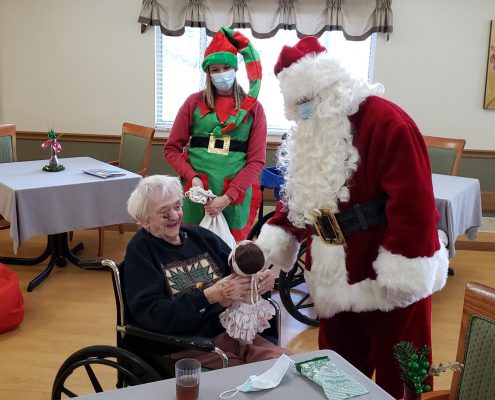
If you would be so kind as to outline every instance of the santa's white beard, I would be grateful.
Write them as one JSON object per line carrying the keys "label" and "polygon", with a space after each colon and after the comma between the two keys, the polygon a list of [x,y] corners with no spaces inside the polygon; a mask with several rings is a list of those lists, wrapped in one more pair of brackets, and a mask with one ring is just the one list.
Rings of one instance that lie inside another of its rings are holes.
{"label": "santa's white beard", "polygon": [[299,121],[289,134],[279,153],[279,165],[285,173],[286,181],[282,189],[282,201],[288,209],[288,218],[295,226],[304,227],[304,223],[312,223],[312,211],[321,208],[328,208],[334,212],[338,211],[338,201],[349,201],[349,191],[345,184],[357,167],[358,153],[352,144],[351,126],[347,115],[343,115],[323,118],[318,117]]}

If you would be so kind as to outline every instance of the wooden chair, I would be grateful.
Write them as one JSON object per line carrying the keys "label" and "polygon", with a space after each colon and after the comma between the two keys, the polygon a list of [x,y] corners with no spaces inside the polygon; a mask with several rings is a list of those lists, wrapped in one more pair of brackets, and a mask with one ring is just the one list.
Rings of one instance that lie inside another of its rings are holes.
{"label": "wooden chair", "polygon": [[[111,162],[111,164],[135,173],[145,177],[147,172],[151,151],[152,140],[154,136],[155,132],[154,128],[123,122],[119,153],[119,159]],[[99,239],[98,256],[102,256],[105,232],[105,227],[99,227]],[[123,234],[123,227],[119,224],[119,232]]]}
{"label": "wooden chair", "polygon": [[463,139],[459,139],[428,136],[423,136],[425,142],[427,147],[431,164],[432,172],[435,173],[447,175],[457,175],[459,164],[466,141]]}
{"label": "wooden chair", "polygon": [[[147,172],[151,151],[152,140],[155,132],[154,128],[123,122],[119,153],[119,159],[111,162],[111,164],[135,173],[145,177]],[[102,256],[104,243],[105,231],[105,227],[98,227],[99,233],[98,256]],[[119,232],[123,234],[123,227],[119,224]],[[68,238],[72,239],[72,231]]]}
{"label": "wooden chair", "polygon": [[423,394],[421,399],[450,400],[464,399],[491,400],[495,399],[495,289],[475,282],[468,282],[466,288],[456,361],[464,364],[463,371],[454,373],[450,390],[436,391]]}
{"label": "wooden chair", "polygon": [[[16,129],[15,125],[11,124],[4,124],[0,126],[0,163],[4,163],[17,161],[16,144]],[[0,230],[7,229],[11,228],[9,222],[0,215]]]}

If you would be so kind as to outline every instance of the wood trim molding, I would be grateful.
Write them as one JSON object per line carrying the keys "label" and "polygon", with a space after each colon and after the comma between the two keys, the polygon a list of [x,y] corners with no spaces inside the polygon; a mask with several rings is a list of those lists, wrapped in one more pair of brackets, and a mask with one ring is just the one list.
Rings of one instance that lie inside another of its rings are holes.
{"label": "wood trim molding", "polygon": [[[120,143],[120,134],[110,135],[86,133],[60,133],[66,141],[81,142],[110,143]],[[495,150],[486,150],[464,149],[462,156],[464,158],[495,158]],[[46,139],[47,132],[31,131],[17,131],[17,139],[26,140],[41,140]],[[281,139],[279,136],[269,135],[267,139],[267,150],[276,150],[281,143]],[[167,138],[165,137],[155,137],[152,142],[153,145],[165,145]]]}
{"label": "wood trim molding", "polygon": [[[94,134],[64,133],[58,133],[59,136],[63,135],[60,141],[77,142],[83,142],[106,143],[116,143],[120,145],[121,135],[110,135]],[[17,131],[17,139],[26,140],[31,140],[42,141],[47,138],[47,132],[21,131]]]}
{"label": "wood trim molding", "polygon": [[493,150],[477,150],[473,149],[469,150],[464,149],[462,156],[462,158],[486,158],[488,159],[495,158],[495,151]]}

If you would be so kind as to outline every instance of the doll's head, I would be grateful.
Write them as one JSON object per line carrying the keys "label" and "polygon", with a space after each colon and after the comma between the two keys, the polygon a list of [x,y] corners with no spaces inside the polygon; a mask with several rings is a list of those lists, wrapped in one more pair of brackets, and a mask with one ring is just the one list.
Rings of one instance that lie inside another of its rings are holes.
{"label": "doll's head", "polygon": [[251,241],[246,240],[239,243],[237,247],[232,251],[229,257],[229,262],[233,271],[239,275],[250,276],[255,274],[263,269],[265,262],[264,254],[258,245]]}

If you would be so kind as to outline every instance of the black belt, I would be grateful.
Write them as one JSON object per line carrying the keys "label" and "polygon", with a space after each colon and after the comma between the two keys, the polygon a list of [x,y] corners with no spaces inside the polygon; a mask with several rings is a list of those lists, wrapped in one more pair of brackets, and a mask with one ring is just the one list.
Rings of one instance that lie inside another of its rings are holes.
{"label": "black belt", "polygon": [[[226,146],[227,141],[221,137],[215,137],[211,140],[211,137],[197,136],[192,136],[190,142],[190,147],[199,147],[211,149],[212,148],[217,149],[220,151],[226,151],[227,154],[229,150],[230,151],[234,151],[247,153],[248,143],[246,142],[229,139],[230,143]],[[209,141],[213,140],[213,143]]]}
{"label": "black belt", "polygon": [[332,244],[344,244],[345,238],[353,233],[366,230],[385,221],[385,215],[386,195],[377,199],[364,203],[355,205],[349,209],[335,214],[326,209],[320,209],[321,215],[316,215],[314,225],[307,224],[306,228],[326,242]]}

